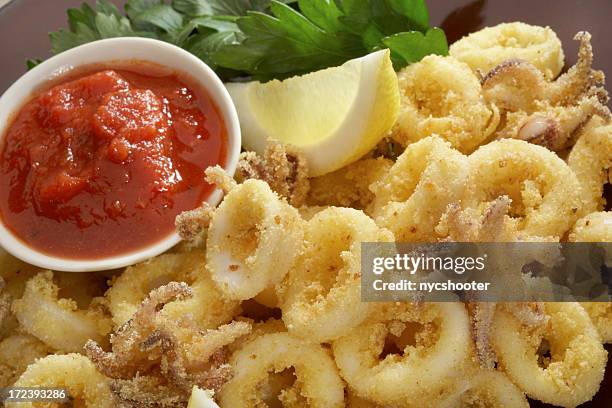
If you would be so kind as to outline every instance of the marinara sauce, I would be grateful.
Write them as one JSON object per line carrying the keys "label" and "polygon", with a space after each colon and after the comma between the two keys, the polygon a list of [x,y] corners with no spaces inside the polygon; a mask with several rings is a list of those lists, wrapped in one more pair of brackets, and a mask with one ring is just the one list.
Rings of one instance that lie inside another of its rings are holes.
{"label": "marinara sauce", "polygon": [[47,254],[69,258],[92,259],[128,253],[159,241],[173,232],[175,218],[180,212],[198,207],[214,189],[205,182],[204,171],[208,166],[225,163],[227,135],[222,116],[204,90],[187,85],[177,74],[161,73],[148,66],[136,63],[124,69],[100,69],[81,74],[36,95],[17,112],[5,135],[0,151],[0,215],[3,223],[28,245]]}

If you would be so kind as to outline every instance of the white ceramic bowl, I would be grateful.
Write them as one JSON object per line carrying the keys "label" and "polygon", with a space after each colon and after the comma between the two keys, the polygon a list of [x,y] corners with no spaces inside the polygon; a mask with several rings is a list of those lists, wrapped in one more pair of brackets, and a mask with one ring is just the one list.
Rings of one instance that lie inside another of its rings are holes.
{"label": "white ceramic bowl", "polygon": [[[224,168],[230,175],[234,174],[241,146],[240,128],[236,109],[222,82],[209,66],[193,55],[180,48],[158,40],[139,38],[112,38],[89,43],[64,52],[47,60],[25,74],[10,87],[0,98],[0,143],[4,136],[11,116],[20,109],[33,93],[50,81],[80,67],[101,63],[111,67],[113,62],[118,63],[133,61],[143,61],[163,66],[186,76],[206,90],[222,114],[227,129],[228,141],[228,149]],[[178,234],[174,233],[154,244],[133,252],[118,256],[92,260],[88,259],[79,260],[56,257],[39,252],[20,240],[2,224],[0,219],[0,246],[13,255],[28,263],[47,269],[79,272],[114,269],[131,265],[158,255],[169,249],[180,241]],[[207,201],[214,206],[222,199],[222,192],[217,189],[210,196]]]}

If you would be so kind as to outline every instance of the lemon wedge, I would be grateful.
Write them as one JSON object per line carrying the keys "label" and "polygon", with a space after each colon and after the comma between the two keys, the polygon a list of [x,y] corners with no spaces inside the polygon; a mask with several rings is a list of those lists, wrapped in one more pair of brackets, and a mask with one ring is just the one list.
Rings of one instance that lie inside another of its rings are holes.
{"label": "lemon wedge", "polygon": [[270,139],[292,145],[300,149],[307,158],[311,176],[317,176],[334,171],[358,159],[374,147],[385,135],[396,121],[399,109],[399,97],[398,80],[392,65],[389,50],[381,50],[347,62],[341,66],[326,69],[280,81],[232,83],[226,85],[238,111],[244,148],[262,153]]}
{"label": "lemon wedge", "polygon": [[220,408],[213,400],[211,391],[201,389],[194,385],[188,404],[188,408]]}

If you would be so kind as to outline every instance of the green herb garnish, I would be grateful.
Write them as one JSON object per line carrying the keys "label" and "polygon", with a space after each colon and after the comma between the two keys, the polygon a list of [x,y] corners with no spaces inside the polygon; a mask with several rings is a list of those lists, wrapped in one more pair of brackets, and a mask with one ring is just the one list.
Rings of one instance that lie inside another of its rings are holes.
{"label": "green herb garnish", "polygon": [[[447,55],[448,49],[445,33],[438,28],[430,28],[428,12],[424,0],[185,0],[127,0],[124,15],[109,0],[97,0],[95,8],[84,3],[79,9],[68,9],[68,29],[50,33],[52,52],[58,53],[76,46],[103,38],[134,36],[154,38],[169,42],[190,51],[212,67],[226,80],[248,76],[263,80],[286,77],[342,64],[348,60],[385,48],[390,48],[395,69],[399,69],[429,54]],[[28,67],[35,65],[36,60],[28,60]]]}

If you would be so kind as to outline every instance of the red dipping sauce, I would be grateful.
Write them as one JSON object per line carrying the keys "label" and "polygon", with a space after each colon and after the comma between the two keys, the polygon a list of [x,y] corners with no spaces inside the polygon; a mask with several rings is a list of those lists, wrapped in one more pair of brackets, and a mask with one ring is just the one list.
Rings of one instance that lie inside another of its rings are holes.
{"label": "red dipping sauce", "polygon": [[81,74],[35,95],[15,116],[0,147],[0,216],[4,225],[29,246],[48,255],[76,259],[92,259],[126,254],[162,240],[173,233],[175,217],[181,212],[198,207],[213,192],[213,187],[204,181],[204,171],[208,166],[225,163],[227,134],[221,114],[205,91],[186,84],[177,74],[164,73],[149,66],[134,64],[125,69],[104,69]]}

